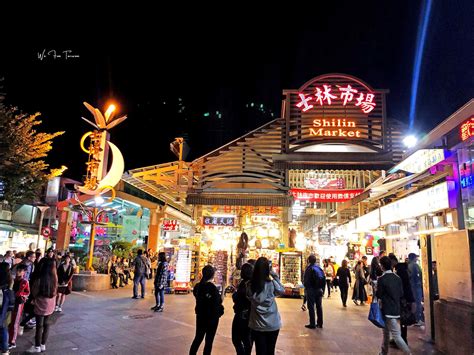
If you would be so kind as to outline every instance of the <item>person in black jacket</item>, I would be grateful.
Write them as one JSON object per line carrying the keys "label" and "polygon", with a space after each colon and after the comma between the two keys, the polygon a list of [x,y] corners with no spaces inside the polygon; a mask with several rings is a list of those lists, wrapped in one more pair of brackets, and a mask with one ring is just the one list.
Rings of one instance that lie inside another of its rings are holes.
{"label": "person in black jacket", "polygon": [[348,288],[351,283],[351,274],[349,269],[348,268],[348,264],[347,260],[343,260],[342,262],[342,266],[338,269],[336,277],[337,277],[338,283],[341,293],[341,299],[344,307],[347,307]]}
{"label": "person in black jacket", "polygon": [[391,258],[393,268],[402,281],[404,295],[401,301],[401,316],[400,320],[401,326],[401,335],[404,341],[408,344],[407,336],[407,332],[408,326],[413,324],[416,322],[415,315],[413,311],[415,307],[415,299],[412,292],[409,278],[408,269],[408,265],[405,263],[398,263],[398,260],[395,255],[391,254],[389,256],[390,260]]}
{"label": "person in black jacket", "polygon": [[234,304],[234,309],[235,315],[232,324],[232,341],[238,355],[251,355],[252,345],[250,331],[248,324],[251,305],[250,302],[246,296],[246,292],[247,282],[251,279],[253,271],[253,265],[246,263],[242,265],[241,272],[241,281],[236,291],[232,296]]}
{"label": "person in black jacket", "polygon": [[376,295],[378,299],[380,299],[382,304],[381,308],[385,323],[385,327],[383,331],[383,340],[381,354],[388,354],[390,337],[391,335],[398,348],[406,354],[412,354],[408,346],[402,338],[400,332],[400,327],[398,320],[400,317],[400,310],[401,300],[404,294],[402,281],[397,275],[392,272],[392,264],[390,258],[386,257],[381,257],[380,262],[383,272],[382,276],[378,278],[377,285]]}
{"label": "person in black jacket", "polygon": [[[310,323],[304,327],[311,329],[318,328],[323,328],[323,318],[322,299],[326,283],[325,273],[323,271],[316,263],[316,259],[315,255],[310,255],[308,258],[308,265],[304,273],[304,281],[305,293],[307,300]],[[316,324],[314,308],[316,304],[317,320]]]}
{"label": "person in black jacket", "polygon": [[211,281],[214,277],[215,271],[213,267],[207,264],[202,270],[202,280],[193,288],[193,293],[196,299],[196,305],[195,309],[196,317],[196,332],[195,337],[191,346],[189,354],[192,355],[196,354],[205,336],[205,345],[203,354],[207,355],[211,354],[213,341],[218,327],[219,319],[223,314],[222,299],[216,286]]}

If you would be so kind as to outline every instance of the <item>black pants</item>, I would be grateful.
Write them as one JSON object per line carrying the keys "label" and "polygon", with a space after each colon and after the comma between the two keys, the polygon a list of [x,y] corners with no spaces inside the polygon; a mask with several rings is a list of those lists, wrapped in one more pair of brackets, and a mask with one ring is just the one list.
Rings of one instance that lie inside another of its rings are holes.
{"label": "black pants", "polygon": [[326,279],[326,280],[327,288],[326,286],[328,293],[328,297],[330,296],[331,292],[331,280]]}
{"label": "black pants", "polygon": [[116,273],[112,273],[111,276],[111,284],[113,288],[117,288],[118,286],[117,287],[118,275]]}
{"label": "black pants", "polygon": [[250,330],[248,326],[248,319],[242,319],[237,313],[234,317],[232,324],[232,341],[234,346],[236,350],[237,355],[251,355],[252,344],[251,339]]}
{"label": "black pants", "polygon": [[317,320],[317,325],[321,327],[323,326],[323,314],[322,305],[323,289],[315,289],[307,288],[306,293],[308,308],[310,320],[310,325],[314,326],[316,325],[315,316],[315,310],[314,308],[316,304]]}
{"label": "black pants", "polygon": [[341,298],[343,305],[346,305],[347,300],[348,296],[348,285],[339,285],[339,286],[341,293]]}
{"label": "black pants", "polygon": [[24,327],[31,319],[35,318],[34,311],[34,306],[32,303],[33,298],[30,296],[26,302],[24,308],[23,312],[25,315],[23,320],[21,321],[20,326]]}
{"label": "black pants", "polygon": [[252,330],[251,332],[252,336],[252,340],[255,342],[256,350],[256,355],[275,355],[275,350],[276,344],[279,332],[279,330],[273,331],[268,331],[264,332]]}
{"label": "black pants", "polygon": [[195,337],[191,346],[189,354],[192,355],[196,355],[200,345],[205,337],[205,345],[203,355],[210,355],[212,350],[213,341],[218,327],[219,319],[207,319],[206,317],[202,317],[196,316],[196,332]]}
{"label": "black pants", "polygon": [[45,345],[48,337],[49,331],[49,320],[50,316],[40,316],[36,315],[36,325],[35,342],[35,346],[38,347],[41,345]]}
{"label": "black pants", "polygon": [[408,345],[407,334],[407,325],[401,324],[401,336],[403,340],[404,340],[407,345]]}

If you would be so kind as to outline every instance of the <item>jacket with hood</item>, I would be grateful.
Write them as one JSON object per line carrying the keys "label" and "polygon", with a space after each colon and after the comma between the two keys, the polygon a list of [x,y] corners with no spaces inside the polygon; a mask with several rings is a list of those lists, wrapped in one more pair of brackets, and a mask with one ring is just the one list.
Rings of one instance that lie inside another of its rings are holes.
{"label": "jacket with hood", "polygon": [[274,279],[266,281],[263,290],[258,294],[253,292],[251,288],[251,281],[247,285],[247,297],[250,301],[251,307],[249,322],[249,328],[253,330],[262,332],[269,331],[275,331],[281,328],[281,320],[276,301],[274,297],[284,293],[284,288],[279,279],[276,275],[272,275]]}

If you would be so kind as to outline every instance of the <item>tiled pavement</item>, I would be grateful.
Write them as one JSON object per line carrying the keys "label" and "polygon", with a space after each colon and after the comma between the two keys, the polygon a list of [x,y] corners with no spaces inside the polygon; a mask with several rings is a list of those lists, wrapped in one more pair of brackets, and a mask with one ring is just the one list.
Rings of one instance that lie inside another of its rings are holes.
{"label": "tiled pavement", "polygon": [[[131,300],[131,290],[129,286],[124,289],[85,293],[74,293],[68,297],[62,313],[53,315],[54,319],[47,345],[47,354],[187,354],[194,335],[194,299],[192,295],[167,295],[165,311],[161,314],[149,311],[154,302],[150,291],[145,299]],[[283,323],[277,344],[277,354],[378,354],[382,335],[381,330],[375,327],[367,320],[368,308],[351,304],[345,309],[340,304],[339,294],[335,294],[329,299],[324,298],[324,329],[308,330],[303,326],[308,323],[307,314],[300,309],[301,299],[277,299]],[[231,340],[231,323],[233,315],[231,297],[227,296],[225,300],[225,313],[220,322],[213,349],[213,354],[231,354],[235,353]],[[430,345],[420,340],[422,329],[410,327],[409,332],[409,342],[414,354],[437,354]],[[20,354],[32,345],[35,330],[30,330],[18,339],[18,347],[12,353]],[[396,350],[391,350],[392,354],[402,353]]]}

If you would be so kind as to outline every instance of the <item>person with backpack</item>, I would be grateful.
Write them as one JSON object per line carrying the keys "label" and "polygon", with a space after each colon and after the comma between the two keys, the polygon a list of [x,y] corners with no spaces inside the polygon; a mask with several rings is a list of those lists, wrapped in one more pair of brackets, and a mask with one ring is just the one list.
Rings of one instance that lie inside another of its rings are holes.
{"label": "person with backpack", "polygon": [[135,269],[133,283],[134,281],[133,292],[133,299],[138,299],[138,285],[141,284],[141,298],[145,298],[146,279],[150,269],[150,265],[148,260],[143,254],[143,250],[139,249],[137,252],[137,256],[133,262]]}
{"label": "person with backpack", "polygon": [[9,326],[9,349],[13,349],[16,348],[16,339],[19,334],[19,330],[20,322],[22,318],[24,307],[30,293],[29,282],[24,278],[27,271],[27,265],[23,264],[19,264],[16,269],[16,275],[13,286],[13,290],[15,298],[15,304],[14,309],[12,313],[11,322]]}
{"label": "person with backpack", "polygon": [[249,327],[250,303],[246,296],[246,287],[249,280],[251,279],[253,271],[253,265],[246,263],[242,265],[240,272],[241,280],[237,288],[236,292],[233,293],[232,297],[234,304],[234,309],[235,315],[232,324],[232,341],[238,355],[250,355],[252,348],[251,336]]}
{"label": "person with backpack", "polygon": [[218,327],[219,319],[224,313],[224,309],[221,296],[216,286],[212,281],[215,274],[215,269],[210,265],[206,265],[202,270],[202,277],[200,282],[196,284],[193,290],[193,294],[196,299],[196,305],[195,309],[196,317],[196,330],[195,337],[192,343],[189,353],[191,355],[197,354],[198,349],[204,338],[205,338],[204,355],[208,355],[211,354],[214,338]]}
{"label": "person with backpack", "polygon": [[9,341],[8,322],[10,315],[14,308],[15,302],[15,298],[13,290],[11,289],[12,285],[12,279],[10,271],[10,264],[6,262],[2,262],[0,265],[0,290],[2,291],[2,295],[0,295],[0,313],[1,317],[0,322],[0,349],[3,354],[9,354]]}
{"label": "person with backpack", "polygon": [[[304,273],[304,284],[308,307],[310,324],[304,326],[310,329],[323,328],[323,317],[322,300],[326,283],[326,277],[324,272],[316,263],[316,259],[315,255],[310,255],[308,258],[308,265]],[[316,304],[317,323],[315,317],[315,311],[314,307]]]}

